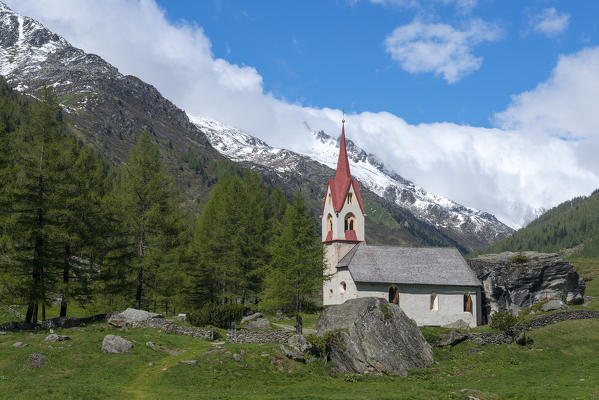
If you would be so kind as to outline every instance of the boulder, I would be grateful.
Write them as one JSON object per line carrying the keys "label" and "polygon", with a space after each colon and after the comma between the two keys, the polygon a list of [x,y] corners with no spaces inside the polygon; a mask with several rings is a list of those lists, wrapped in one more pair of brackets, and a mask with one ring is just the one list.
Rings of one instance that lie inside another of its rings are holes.
{"label": "boulder", "polygon": [[0,331],[0,335],[6,335],[6,332],[4,331]]}
{"label": "boulder", "polygon": [[39,368],[43,367],[46,363],[46,357],[42,354],[37,353],[33,353],[28,356],[27,365],[32,368]]}
{"label": "boulder", "polygon": [[461,333],[460,333],[455,330],[451,330],[448,334],[441,335],[441,336],[437,344],[440,348],[441,347],[449,345],[453,346],[467,339],[469,335]]}
{"label": "boulder", "polygon": [[250,321],[246,324],[242,327],[244,328],[249,329],[270,329],[271,325],[268,319],[261,317]]}
{"label": "boulder", "polygon": [[520,307],[530,307],[549,298],[561,299],[564,294],[569,303],[578,304],[583,301],[585,283],[572,264],[564,260],[557,254],[551,254],[531,252],[517,253],[506,252],[498,254],[482,255],[468,261],[469,266],[483,285],[483,323],[487,322],[492,312],[501,311],[509,311],[516,315]]}
{"label": "boulder", "polygon": [[152,313],[144,310],[140,310],[129,308],[124,311],[110,315],[106,321],[111,325],[117,327],[125,327],[135,322],[145,321],[150,319],[157,318],[163,318],[160,314]]}
{"label": "boulder", "polygon": [[569,307],[560,300],[550,300],[541,306],[541,310],[546,312],[549,311],[555,310],[566,309]]}
{"label": "boulder", "polygon": [[63,336],[55,334],[56,333],[52,333],[46,337],[45,340],[47,342],[57,342],[64,341],[72,339],[71,338],[67,336]]}
{"label": "boulder", "polygon": [[433,352],[414,321],[407,317],[398,305],[389,303],[381,298],[360,298],[348,300],[342,304],[327,307],[318,319],[316,327],[318,336],[326,335],[330,351],[328,356],[336,365],[338,373],[370,373],[377,374],[383,372],[394,375],[406,376],[410,368],[425,368],[433,363]]}
{"label": "boulder", "polygon": [[198,360],[184,360],[179,362],[182,364],[192,366],[196,366],[198,364]]}
{"label": "boulder", "polygon": [[241,325],[242,325],[250,321],[254,320],[258,318],[262,318],[263,316],[263,314],[259,313],[253,313],[242,318],[241,321]]}
{"label": "boulder", "polygon": [[103,340],[102,347],[102,351],[106,353],[120,354],[129,353],[129,351],[133,346],[131,342],[122,338],[122,337],[114,335],[106,335]]}
{"label": "boulder", "polygon": [[525,330],[521,330],[517,335],[515,339],[515,342],[519,345],[526,345],[526,337]]}
{"label": "boulder", "polygon": [[26,347],[30,345],[25,343],[19,342],[17,342],[12,345],[14,347]]}
{"label": "boulder", "polygon": [[298,351],[302,353],[311,352],[314,347],[306,338],[304,335],[298,335],[300,334],[291,336],[286,343],[293,349]]}
{"label": "boulder", "polygon": [[295,361],[301,362],[305,362],[304,354],[302,352],[295,349],[290,349],[285,346],[285,345],[282,344],[278,346],[281,351],[286,357]]}
{"label": "boulder", "polygon": [[243,358],[241,354],[233,354],[233,359],[236,361],[241,361]]}

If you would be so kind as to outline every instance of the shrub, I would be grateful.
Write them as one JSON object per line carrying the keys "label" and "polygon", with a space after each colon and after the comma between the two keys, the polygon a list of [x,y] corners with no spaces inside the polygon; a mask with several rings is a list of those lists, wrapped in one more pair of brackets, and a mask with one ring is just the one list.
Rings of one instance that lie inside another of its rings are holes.
{"label": "shrub", "polygon": [[520,264],[526,263],[526,262],[530,261],[529,257],[521,253],[519,253],[512,258],[512,262]]}
{"label": "shrub", "polygon": [[490,324],[491,328],[501,330],[505,332],[508,332],[514,327],[518,324],[518,318],[514,316],[509,312],[505,311],[500,311],[493,314]]}
{"label": "shrub", "polygon": [[238,324],[247,311],[247,307],[242,304],[223,304],[207,303],[200,309],[194,311],[189,314],[188,319],[190,323],[195,326],[200,326],[213,325],[220,328],[226,329],[230,328],[233,322]]}

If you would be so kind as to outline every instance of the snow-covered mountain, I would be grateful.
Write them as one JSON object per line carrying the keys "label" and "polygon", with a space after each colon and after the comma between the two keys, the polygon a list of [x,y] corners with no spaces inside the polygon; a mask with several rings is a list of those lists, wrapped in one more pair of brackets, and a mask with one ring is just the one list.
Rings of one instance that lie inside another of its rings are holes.
{"label": "snow-covered mountain", "polygon": [[[438,195],[430,193],[385,167],[374,155],[368,154],[348,139],[347,149],[352,174],[365,188],[382,197],[411,212],[420,219],[443,231],[466,236],[478,236],[485,242],[492,243],[512,233],[514,231],[489,213],[469,208]],[[192,118],[192,122],[207,136],[211,144],[222,154],[234,161],[247,162],[269,168],[281,174],[297,171],[297,165],[306,157],[332,169],[336,169],[339,141],[321,131],[314,133],[311,149],[302,155],[288,150],[273,148],[263,141],[240,130],[210,119],[200,118]]]}

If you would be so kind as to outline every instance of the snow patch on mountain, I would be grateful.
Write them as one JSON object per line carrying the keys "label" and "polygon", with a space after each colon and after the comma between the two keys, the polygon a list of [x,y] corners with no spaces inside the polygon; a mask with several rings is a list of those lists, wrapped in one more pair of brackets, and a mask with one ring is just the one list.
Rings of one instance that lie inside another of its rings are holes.
{"label": "snow patch on mountain", "polygon": [[[499,221],[491,214],[466,207],[446,198],[429,192],[389,170],[373,155],[365,152],[348,139],[347,150],[352,174],[362,185],[376,194],[410,211],[423,220],[439,228],[478,234],[497,239],[501,238],[512,232],[510,228]],[[222,154],[234,161],[248,162],[274,169],[280,173],[295,172],[297,163],[301,160],[302,155],[283,149],[277,149],[254,137],[240,130],[206,118],[195,118],[190,116],[190,118],[202,132],[206,134],[212,145]],[[303,155],[334,170],[337,164],[339,141],[322,132],[316,132],[313,136],[313,144]]]}

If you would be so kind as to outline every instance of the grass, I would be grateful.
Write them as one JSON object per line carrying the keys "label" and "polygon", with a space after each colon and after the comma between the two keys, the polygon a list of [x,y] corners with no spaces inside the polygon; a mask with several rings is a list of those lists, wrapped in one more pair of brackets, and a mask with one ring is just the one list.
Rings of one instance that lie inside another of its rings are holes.
{"label": "grass", "polygon": [[[214,399],[362,399],[427,399],[432,398],[465,399],[470,395],[483,399],[511,398],[518,399],[599,399],[599,349],[597,345],[598,319],[563,322],[530,332],[534,344],[524,347],[515,345],[477,346],[465,342],[452,348],[435,349],[435,363],[428,369],[412,371],[407,378],[384,376],[375,377],[359,376],[331,377],[327,366],[320,359],[306,364],[297,363],[283,358],[275,344],[253,345],[222,344],[224,350],[204,354],[215,347],[212,342],[162,333],[151,329],[118,330],[101,323],[89,325],[80,330],[64,329],[56,332],[73,337],[70,341],[49,344],[43,341],[46,333],[8,333],[0,337],[0,390],[3,398],[18,399],[121,399],[207,398]],[[105,354],[100,351],[102,339],[108,333],[120,335],[134,343],[131,355]],[[47,356],[48,364],[40,369],[31,369],[26,366],[27,356],[35,351]],[[180,352],[174,356],[162,351],[154,351],[145,345],[147,340]],[[181,360],[197,359],[200,363],[194,367],[180,364]],[[441,332],[431,328],[424,328],[425,335],[431,336]],[[11,347],[17,341],[28,343],[29,347],[19,348]],[[232,354],[245,352],[242,361],[234,361]]]}

